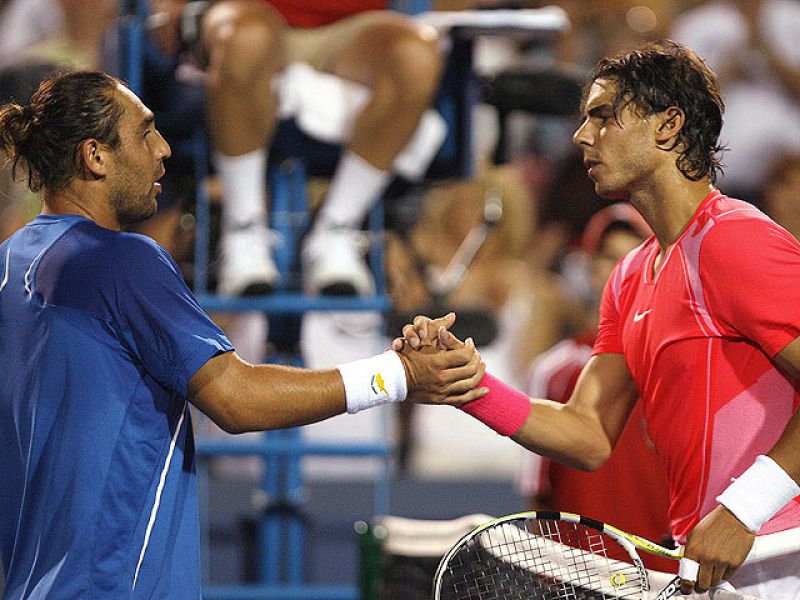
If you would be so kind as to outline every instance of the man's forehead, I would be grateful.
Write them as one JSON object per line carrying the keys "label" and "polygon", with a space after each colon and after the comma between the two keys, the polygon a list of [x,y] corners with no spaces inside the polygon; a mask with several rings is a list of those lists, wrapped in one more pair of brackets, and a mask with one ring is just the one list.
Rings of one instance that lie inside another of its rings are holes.
{"label": "man's forehead", "polygon": [[123,109],[123,119],[139,122],[145,119],[152,117],[152,113],[144,104],[137,95],[124,85],[118,84],[115,94],[117,101]]}
{"label": "man's forehead", "polygon": [[586,95],[584,107],[587,111],[595,107],[607,104],[613,104],[617,90],[617,84],[613,80],[607,79],[596,79],[591,84]]}

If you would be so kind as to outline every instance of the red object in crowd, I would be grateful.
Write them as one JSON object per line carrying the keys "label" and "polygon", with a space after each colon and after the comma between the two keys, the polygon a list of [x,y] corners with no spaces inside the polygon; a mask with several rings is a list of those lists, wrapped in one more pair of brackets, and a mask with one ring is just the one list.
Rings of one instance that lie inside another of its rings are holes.
{"label": "red object in crowd", "polygon": [[314,28],[333,23],[346,17],[370,10],[384,10],[388,8],[388,2],[379,0],[315,0],[311,2],[307,0],[265,0],[281,13],[291,27],[302,28]]}

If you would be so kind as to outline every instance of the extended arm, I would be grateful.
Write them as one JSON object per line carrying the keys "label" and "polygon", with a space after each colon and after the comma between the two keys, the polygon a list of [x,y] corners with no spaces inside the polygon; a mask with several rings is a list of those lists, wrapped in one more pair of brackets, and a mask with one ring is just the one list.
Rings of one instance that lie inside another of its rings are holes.
{"label": "extended arm", "polygon": [[623,357],[618,354],[602,354],[592,357],[582,371],[569,402],[564,404],[544,399],[531,399],[532,405],[531,411],[524,425],[511,437],[518,443],[533,451],[570,466],[587,470],[597,469],[607,460],[628,418],[637,394]]}
{"label": "extended arm", "polygon": [[230,433],[291,427],[315,422],[344,412],[346,407],[344,385],[337,370],[316,371],[273,365],[254,365],[242,360],[234,351],[215,356],[205,364],[190,381],[190,395],[193,403],[223,429]]}
{"label": "extended arm", "polygon": [[[527,417],[511,438],[528,449],[573,467],[588,470],[599,468],[608,457],[623,429],[637,396],[635,385],[622,355],[609,353],[593,356],[582,371],[570,400],[564,404],[545,399],[530,399],[531,407]],[[440,343],[437,337],[455,322],[455,315],[451,313],[435,320],[420,315],[403,328],[403,337],[395,340],[393,346],[397,351],[407,345],[414,350],[430,345],[451,349],[459,347],[460,342],[451,336],[447,345]],[[491,391],[482,402],[503,402],[503,397],[494,397]]]}
{"label": "extended arm", "polygon": [[[349,407],[342,374],[336,369],[318,371],[275,365],[253,365],[243,360],[234,352],[228,352],[211,358],[190,380],[189,389],[192,402],[224,430],[233,433],[291,427],[319,421],[344,412]],[[405,383],[409,399],[417,402],[440,403],[446,399],[451,402],[467,402],[483,396],[486,391],[476,387],[483,375],[484,369],[478,352],[471,343],[454,352],[431,354],[416,353],[412,356],[400,356]]]}

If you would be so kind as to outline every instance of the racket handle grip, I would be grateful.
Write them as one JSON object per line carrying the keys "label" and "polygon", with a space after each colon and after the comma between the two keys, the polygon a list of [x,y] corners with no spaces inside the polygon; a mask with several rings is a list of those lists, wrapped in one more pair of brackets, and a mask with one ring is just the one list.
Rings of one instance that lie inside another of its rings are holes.
{"label": "racket handle grip", "polygon": [[[699,563],[689,558],[682,557],[679,564],[678,578],[696,582],[699,570]],[[713,600],[715,593],[720,590],[735,592],[735,587],[727,581],[723,580],[717,586],[713,586],[709,591],[709,597]]]}
{"label": "racket handle grip", "polygon": [[684,557],[680,558],[678,575],[681,579],[694,582],[697,581],[698,571],[699,573],[699,563],[691,559]]}

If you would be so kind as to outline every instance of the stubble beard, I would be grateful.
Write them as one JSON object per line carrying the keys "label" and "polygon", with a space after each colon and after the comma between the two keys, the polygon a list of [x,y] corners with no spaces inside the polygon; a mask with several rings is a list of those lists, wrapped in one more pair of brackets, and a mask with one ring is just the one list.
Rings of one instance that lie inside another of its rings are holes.
{"label": "stubble beard", "polygon": [[596,195],[605,200],[626,200],[628,196],[619,186],[607,186],[603,187],[599,182],[595,182],[595,191]]}
{"label": "stubble beard", "polygon": [[157,211],[157,203],[155,197],[151,196],[150,194],[136,198],[128,190],[118,189],[113,192],[111,199],[111,203],[119,224],[123,227],[127,227],[139,224],[153,216]]}

